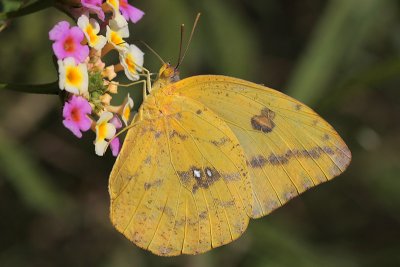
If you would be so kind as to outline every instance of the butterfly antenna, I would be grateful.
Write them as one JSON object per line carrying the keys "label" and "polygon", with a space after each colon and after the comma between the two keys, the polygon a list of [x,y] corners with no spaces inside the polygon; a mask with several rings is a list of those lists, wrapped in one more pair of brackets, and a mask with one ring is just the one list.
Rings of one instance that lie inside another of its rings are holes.
{"label": "butterfly antenna", "polygon": [[166,64],[166,63],[159,54],[144,41],[142,40],[137,40],[140,42],[156,56],[162,63],[162,64]]}
{"label": "butterfly antenna", "polygon": [[179,51],[177,64],[176,67],[177,65],[176,69],[178,67],[181,61],[182,51],[183,40],[184,34],[184,29],[185,25],[183,24],[181,24],[180,38]]}
{"label": "butterfly antenna", "polygon": [[201,15],[201,13],[198,13],[195,20],[190,36],[184,52],[182,58],[181,56],[180,60],[175,68],[175,69],[179,69],[178,68],[183,61],[186,55],[190,45],[192,39],[196,28]]}

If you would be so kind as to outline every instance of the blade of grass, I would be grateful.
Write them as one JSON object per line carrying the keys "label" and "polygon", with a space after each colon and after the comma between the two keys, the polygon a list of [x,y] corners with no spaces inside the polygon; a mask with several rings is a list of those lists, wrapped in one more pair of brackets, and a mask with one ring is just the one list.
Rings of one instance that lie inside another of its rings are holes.
{"label": "blade of grass", "polygon": [[37,211],[58,215],[63,213],[71,206],[66,196],[55,187],[50,181],[46,174],[33,159],[34,158],[29,156],[23,148],[23,147],[15,143],[12,137],[6,135],[4,132],[0,131],[0,168],[5,175],[7,180],[14,188],[26,205]]}
{"label": "blade of grass", "polygon": [[309,104],[315,103],[328,89],[330,84],[334,82],[334,75],[344,62],[348,61],[354,57],[355,52],[369,39],[374,32],[371,30],[380,19],[382,19],[382,14],[389,14],[384,10],[390,10],[392,4],[392,0],[356,0],[352,1],[344,0],[335,0],[330,2],[316,29],[313,37],[307,49],[300,60],[297,67],[294,72],[288,87],[288,94]]}

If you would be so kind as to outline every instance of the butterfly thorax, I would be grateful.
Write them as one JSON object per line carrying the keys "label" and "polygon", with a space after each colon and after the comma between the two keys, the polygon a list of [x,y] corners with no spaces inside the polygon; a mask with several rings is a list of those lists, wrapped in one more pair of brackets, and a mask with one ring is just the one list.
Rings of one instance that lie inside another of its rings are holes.
{"label": "butterfly thorax", "polygon": [[154,92],[169,85],[169,84],[174,83],[180,80],[179,75],[179,71],[175,69],[176,68],[172,66],[168,63],[166,63],[160,68],[159,73],[157,78],[153,84],[151,91]]}
{"label": "butterfly thorax", "polygon": [[143,113],[143,118],[148,119],[156,119],[163,116],[169,116],[176,113],[180,112],[175,105],[172,104],[173,100],[173,93],[174,89],[171,85],[179,80],[179,72],[173,67],[169,64],[164,64],[161,68],[159,72],[158,77],[153,85],[150,93],[142,104],[141,109]]}

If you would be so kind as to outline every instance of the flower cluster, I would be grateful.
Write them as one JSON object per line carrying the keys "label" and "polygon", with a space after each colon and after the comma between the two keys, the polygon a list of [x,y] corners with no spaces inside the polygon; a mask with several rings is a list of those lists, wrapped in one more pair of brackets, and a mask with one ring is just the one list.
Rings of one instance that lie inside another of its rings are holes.
{"label": "flower cluster", "polygon": [[[72,26],[66,21],[58,22],[49,33],[49,39],[53,41],[52,48],[57,59],[59,76],[59,89],[65,91],[66,96],[63,111],[63,125],[80,139],[83,133],[91,129],[96,133],[95,143],[95,151],[97,155],[103,156],[109,142],[113,156],[119,155],[120,141],[116,135],[118,131],[123,126],[122,122],[127,126],[131,118],[131,110],[134,104],[132,99],[127,95],[124,102],[119,106],[111,106],[112,94],[118,93],[118,82],[113,81],[119,71],[123,71],[128,79],[135,81],[139,79],[139,75],[142,70],[144,53],[133,44],[129,44],[124,40],[129,36],[128,21],[138,22],[144,14],[142,11],[130,5],[127,0],[80,0],[77,7],[72,8],[77,18],[77,26]],[[120,62],[114,65],[107,66],[101,59],[112,50],[118,52]]]}

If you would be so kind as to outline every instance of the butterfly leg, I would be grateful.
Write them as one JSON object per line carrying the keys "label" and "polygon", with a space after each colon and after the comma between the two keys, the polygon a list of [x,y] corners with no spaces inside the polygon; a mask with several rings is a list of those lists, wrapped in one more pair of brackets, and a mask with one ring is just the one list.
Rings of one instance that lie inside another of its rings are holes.
{"label": "butterfly leg", "polygon": [[151,77],[152,73],[148,70],[146,68],[142,67],[142,71],[145,72],[147,87],[147,92],[150,93],[152,88],[151,79]]}

